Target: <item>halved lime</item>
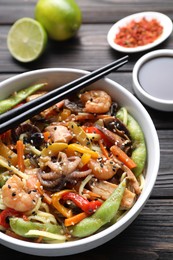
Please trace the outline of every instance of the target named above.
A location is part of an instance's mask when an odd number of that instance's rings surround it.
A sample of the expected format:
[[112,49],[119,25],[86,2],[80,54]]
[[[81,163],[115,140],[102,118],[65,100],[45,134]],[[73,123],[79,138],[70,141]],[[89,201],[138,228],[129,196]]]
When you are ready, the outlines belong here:
[[10,52],[13,57],[17,60],[23,62],[30,62],[35,60],[42,54],[45,49],[47,42],[47,34],[45,30],[41,24],[33,19],[31,18],[25,17],[16,21],[11,27],[7,36],[7,45]]

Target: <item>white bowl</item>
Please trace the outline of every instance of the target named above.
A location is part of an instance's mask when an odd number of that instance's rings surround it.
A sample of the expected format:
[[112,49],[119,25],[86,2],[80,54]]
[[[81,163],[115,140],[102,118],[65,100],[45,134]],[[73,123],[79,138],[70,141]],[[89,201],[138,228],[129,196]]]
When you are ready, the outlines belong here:
[[[59,256],[70,255],[86,251],[97,247],[105,243],[115,237],[131,224],[134,219],[138,216],[148,199],[155,183],[159,168],[160,154],[159,142],[156,130],[152,121],[149,115],[141,103],[126,89],[117,83],[109,79],[105,78],[91,85],[91,87],[94,88],[106,89],[109,94],[111,94],[112,98],[118,102],[120,106],[125,106],[131,114],[139,123],[144,133],[147,147],[147,163],[145,173],[146,173],[145,180],[145,184],[142,192],[139,198],[132,208],[127,213],[127,214],[116,223],[94,235],[75,241],[57,244],[41,244],[22,241],[8,236],[1,232],[0,233],[0,238],[1,244],[18,251],[32,255],[47,256]],[[66,68],[61,69],[55,68],[50,68],[48,69],[42,69],[24,73],[8,79],[0,83],[0,90],[2,99],[6,97],[15,90],[18,90],[35,83],[47,81],[51,87],[56,87],[72,80],[89,72],[86,71]]]
[[162,50],[158,50],[150,52],[141,57],[136,63],[133,69],[132,77],[133,81],[133,88],[135,93],[140,100],[149,106],[158,110],[169,111],[173,111],[173,90],[172,86],[173,78],[172,70],[173,62],[173,50],[164,50],[160,49]]
[[[111,27],[107,35],[107,40],[110,46],[114,49],[121,52],[128,53],[133,53],[138,52],[145,51],[154,47],[158,45],[164,41],[169,37],[172,32],[173,28],[172,20],[167,16],[164,14],[157,12],[139,12],[141,13],[136,13],[128,16],[120,20]],[[126,26],[133,20],[137,22],[141,20],[142,18],[146,18],[148,20],[156,19],[160,24],[163,28],[163,31],[159,38],[158,38],[153,42],[142,46],[134,47],[135,48],[129,47],[129,48],[121,46],[115,43],[114,39],[119,32],[122,27]]]

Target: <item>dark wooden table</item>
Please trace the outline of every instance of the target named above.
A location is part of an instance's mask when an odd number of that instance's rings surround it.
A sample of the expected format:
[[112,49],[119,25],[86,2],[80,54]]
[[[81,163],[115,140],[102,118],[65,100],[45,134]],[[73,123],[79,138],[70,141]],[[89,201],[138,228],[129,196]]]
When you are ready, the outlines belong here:
[[[8,32],[12,24],[18,19],[22,17],[34,17],[34,7],[37,0],[0,0],[0,81],[22,72],[41,68],[56,67],[64,67],[77,68],[91,71],[116,59],[123,55],[115,51],[109,47],[106,39],[107,33],[111,25],[118,20],[126,16],[136,12],[149,11],[158,11],[168,15],[173,21],[173,0],[77,0],[83,14],[83,23],[76,37],[67,42],[60,43],[49,41],[47,49],[43,56],[37,61],[27,65],[19,63],[12,58],[7,48],[6,41]],[[113,259],[126,259],[130,260],[134,259],[157,260],[155,259],[169,260],[173,259],[173,112],[159,112],[153,109],[146,107],[146,108],[154,122],[159,137],[161,152],[161,157],[160,166],[156,183],[152,193],[146,205],[140,214],[132,224],[123,232],[115,238],[103,245],[99,247],[89,251],[75,255],[61,257],[62,260],[77,259],[98,259],[102,260]],[[144,53],[140,53],[130,55],[130,61],[116,72],[109,75],[110,78],[116,81],[132,92],[132,70],[135,63]],[[17,259],[30,259],[31,256],[23,254],[0,245],[0,258],[10,257]],[[155,49],[173,49],[173,34],[166,41]],[[32,259],[41,258],[32,255]],[[47,257],[41,257],[42,260]]]

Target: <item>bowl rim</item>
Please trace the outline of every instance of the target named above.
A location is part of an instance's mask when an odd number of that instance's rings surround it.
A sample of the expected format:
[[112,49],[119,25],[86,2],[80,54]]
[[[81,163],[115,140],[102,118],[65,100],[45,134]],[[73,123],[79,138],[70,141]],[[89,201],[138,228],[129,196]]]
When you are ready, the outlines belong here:
[[[154,125],[152,120],[150,116],[146,110],[137,98],[120,84],[106,77],[106,78],[100,79],[115,86],[119,90],[132,99],[132,100],[139,108],[142,112],[150,127],[151,134],[152,134],[156,152],[153,156],[152,161],[156,160],[156,164],[152,165],[153,174],[149,184],[145,189],[145,192],[140,195],[140,199],[138,199],[132,208],[117,222],[111,226],[91,236],[74,241],[70,241],[66,243],[56,244],[37,244],[32,242],[22,241],[15,238],[10,237],[0,232],[0,237],[5,243],[1,243],[18,251],[33,255],[46,256],[60,256],[71,255],[77,253],[83,252],[99,246],[104,243],[115,237],[114,232],[116,230],[118,230],[117,235],[125,229],[137,216],[144,206],[148,199],[151,193],[155,183],[157,176],[159,168],[160,158],[160,149],[158,136]],[[0,88],[5,84],[9,84],[20,79],[24,77],[28,77],[41,74],[47,72],[47,73],[52,72],[67,72],[78,73],[81,75],[89,73],[89,71],[77,69],[69,68],[47,68],[45,69],[38,69],[34,71],[25,72],[5,80],[0,84]],[[93,241],[97,241],[96,245]],[[17,250],[16,245],[18,248]]]
[[138,74],[140,69],[143,64],[150,60],[154,58],[163,57],[173,57],[173,50],[169,49],[157,49],[159,50],[155,50],[144,55],[136,62],[133,68],[132,75],[133,84],[133,88],[135,93],[139,98],[141,100],[148,105],[154,108],[165,111],[173,111],[173,100],[170,100],[158,98],[150,94],[144,90],[139,82],[138,78]]
[[[114,49],[121,52],[128,53],[132,53],[141,52],[155,47],[160,44],[164,41],[169,37],[173,30],[173,25],[172,21],[168,16],[163,13],[159,12],[148,11],[144,11],[144,12],[135,13],[125,17],[113,24],[109,30],[107,36],[107,40],[110,46]],[[119,28],[120,28],[128,23],[133,20],[138,20],[142,18],[145,17],[149,19],[155,18],[156,19],[160,22],[163,27],[163,32],[159,38],[158,38],[153,42],[146,45],[136,47],[132,47],[128,48],[122,46],[115,43],[114,40],[115,35],[119,32]]]

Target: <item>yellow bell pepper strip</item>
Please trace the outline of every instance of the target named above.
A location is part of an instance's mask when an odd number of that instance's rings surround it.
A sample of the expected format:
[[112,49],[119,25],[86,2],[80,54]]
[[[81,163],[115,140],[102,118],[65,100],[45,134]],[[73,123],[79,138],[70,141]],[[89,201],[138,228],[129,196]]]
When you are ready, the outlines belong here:
[[77,224],[69,228],[71,235],[75,237],[82,238],[93,234],[97,231],[104,225],[110,222],[116,215],[119,209],[120,205],[126,186],[126,179],[124,179],[118,186],[110,196],[93,214],[88,217],[85,218]]
[[41,156],[55,156],[59,153],[58,152],[63,150],[68,147],[68,144],[66,143],[53,143],[51,144],[47,147],[44,148],[41,153]]
[[52,196],[52,204],[58,211],[59,212],[65,217],[68,218],[72,217],[73,213],[72,214],[72,210],[69,209],[64,206],[60,203],[60,201],[63,195],[72,190],[62,190],[62,191],[54,193]]
[[98,208],[101,206],[102,202],[98,200],[89,201],[82,196],[74,192],[66,192],[66,193],[62,195],[62,199],[65,200],[70,200],[74,202],[76,206],[77,206],[83,210],[81,211],[83,211],[89,215],[94,213],[97,209]]
[[73,143],[75,144],[70,144],[68,145],[68,149],[71,150],[76,151],[83,154],[86,153],[90,154],[93,159],[97,159],[99,156],[100,155],[96,152],[92,150],[87,147],[83,146],[79,144]]
[[57,118],[59,122],[61,122],[65,120],[71,115],[71,111],[68,109],[65,108],[62,110],[63,111],[58,114],[58,118]]
[[87,153],[83,153],[83,155],[81,157],[82,167],[86,165],[89,161],[91,157],[91,154]]
[[75,136],[75,137],[77,140],[81,145],[90,147],[91,143],[91,142],[87,135],[83,129],[83,128],[79,126],[74,122],[69,122],[68,126],[71,131],[72,131]]
[[46,85],[48,84],[46,83],[39,83],[41,84],[36,84],[24,89],[20,90],[17,92],[16,92],[8,98],[0,101],[0,114],[1,114],[11,109],[18,104],[27,98],[27,97],[35,92]]

